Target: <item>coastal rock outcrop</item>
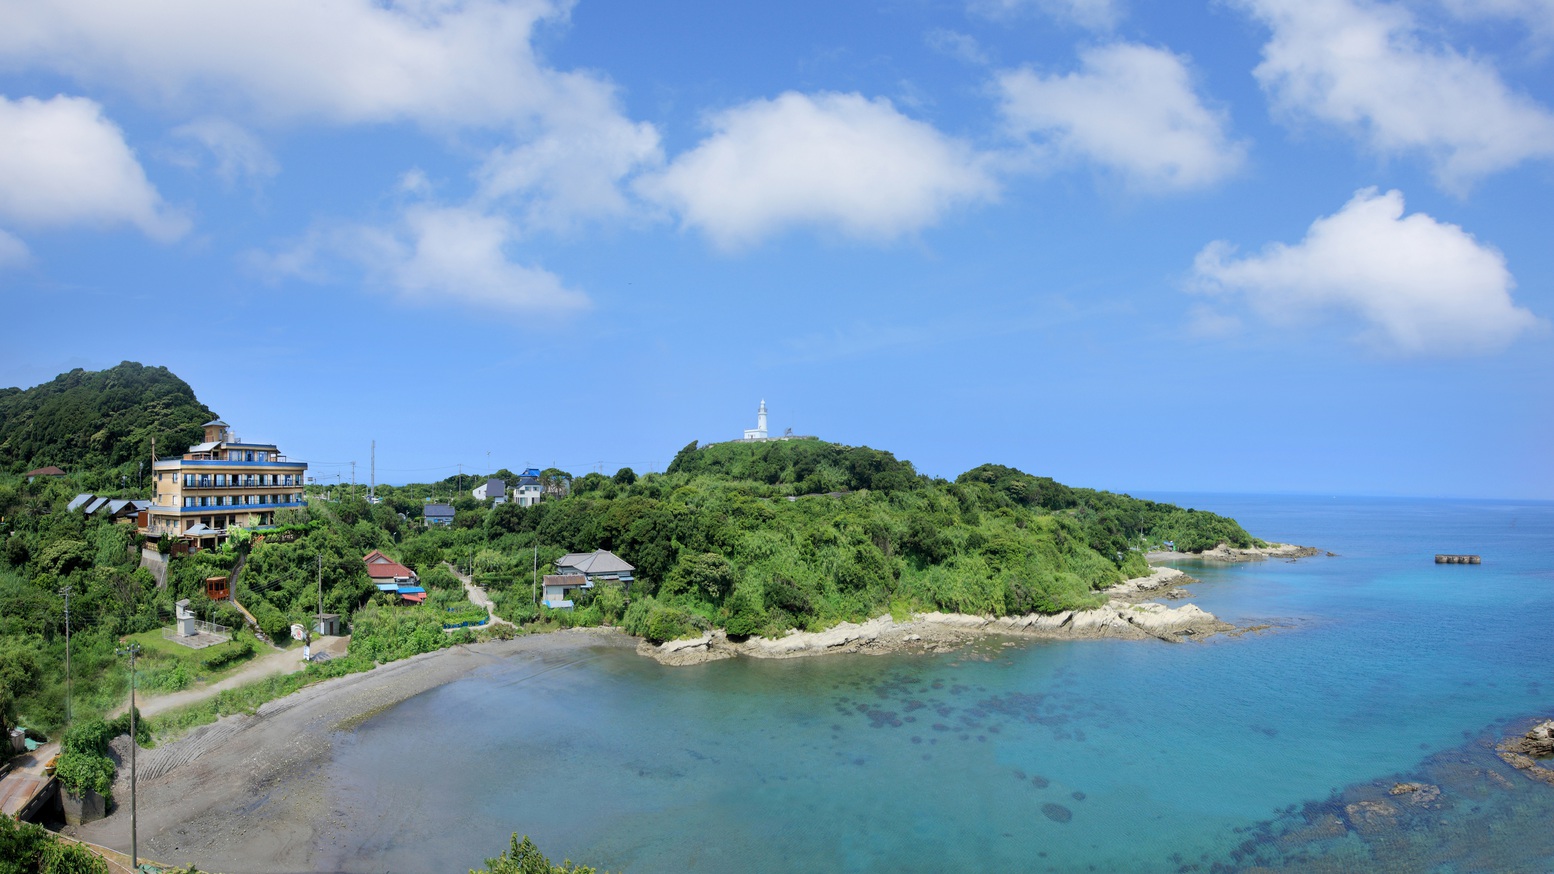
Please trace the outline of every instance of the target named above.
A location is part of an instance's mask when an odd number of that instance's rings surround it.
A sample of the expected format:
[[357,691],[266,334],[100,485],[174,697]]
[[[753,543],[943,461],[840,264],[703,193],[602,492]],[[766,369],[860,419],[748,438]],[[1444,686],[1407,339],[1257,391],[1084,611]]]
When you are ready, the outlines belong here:
[[1319,555],[1323,552],[1317,548],[1290,544],[1269,544],[1263,547],[1238,548],[1223,543],[1199,553],[1165,552],[1154,552],[1147,554],[1150,562],[1191,559],[1226,562],[1260,561],[1272,558],[1295,559]]
[[998,634],[1048,639],[1156,639],[1171,642],[1195,639],[1216,633],[1234,630],[1234,626],[1191,604],[1174,607],[1156,603],[1132,603],[1116,599],[1090,610],[996,618],[935,612],[916,615],[901,623],[886,615],[861,623],[845,623],[817,632],[792,631],[779,638],[752,637],[741,641],[730,640],[722,631],[712,631],[694,639],[670,641],[656,646],[645,641],[638,646],[639,653],[669,665],[689,665],[741,655],[756,658],[791,658],[833,653],[916,651],[939,651],[957,646],[978,635]]
[[1554,757],[1554,720],[1546,720],[1533,725],[1523,736],[1504,739],[1496,747],[1496,752],[1500,759],[1520,771],[1529,778],[1554,786],[1554,772],[1538,760]]

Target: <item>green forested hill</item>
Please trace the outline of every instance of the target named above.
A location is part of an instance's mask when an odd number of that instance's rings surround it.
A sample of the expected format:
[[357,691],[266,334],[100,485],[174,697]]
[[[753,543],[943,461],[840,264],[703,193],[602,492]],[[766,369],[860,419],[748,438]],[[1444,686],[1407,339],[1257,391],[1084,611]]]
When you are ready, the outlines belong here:
[[135,461],[150,459],[150,439],[155,436],[160,454],[173,454],[200,440],[199,425],[215,417],[212,411],[198,400],[190,386],[164,367],[149,367],[127,361],[105,371],[72,370],[47,383],[27,389],[0,389],[0,473],[19,473],[36,467],[55,465],[71,473],[92,472],[106,478],[111,474],[133,472]]

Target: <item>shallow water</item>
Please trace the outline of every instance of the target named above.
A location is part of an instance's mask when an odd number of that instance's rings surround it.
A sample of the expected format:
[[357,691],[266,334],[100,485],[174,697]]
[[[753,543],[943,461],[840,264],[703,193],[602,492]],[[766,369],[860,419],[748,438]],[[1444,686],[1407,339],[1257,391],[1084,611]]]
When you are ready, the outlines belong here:
[[[984,643],[952,655],[842,656],[784,661],[733,660],[686,668],[665,668],[625,650],[603,648],[569,656],[519,656],[410,700],[339,739],[327,783],[336,808],[355,812],[352,825],[319,853],[322,867],[351,871],[463,871],[503,849],[512,831],[531,835],[547,854],[628,871],[1232,870],[1253,866],[1307,870],[1545,871],[1554,869],[1554,790],[1506,769],[1487,749],[1510,722],[1554,713],[1554,678],[1547,661],[1554,594],[1554,504],[1168,495],[1158,497],[1234,516],[1259,537],[1321,546],[1339,556],[1227,566],[1182,566],[1198,578],[1191,601],[1237,624],[1269,623],[1265,632],[1182,645],[1131,641]],[[1404,777],[1442,786],[1441,799],[1428,806],[1387,799],[1387,788]],[[1480,552],[1480,566],[1435,566],[1435,552]],[[1363,819],[1345,808],[1377,798],[1394,812]]]

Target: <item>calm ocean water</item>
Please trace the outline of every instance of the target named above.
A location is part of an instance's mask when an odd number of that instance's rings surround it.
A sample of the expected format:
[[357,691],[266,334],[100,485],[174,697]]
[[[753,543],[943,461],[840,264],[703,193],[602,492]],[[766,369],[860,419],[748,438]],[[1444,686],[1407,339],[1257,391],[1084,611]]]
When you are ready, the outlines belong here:
[[[1554,503],[1192,495],[1149,495],[1234,516],[1264,539],[1315,545],[1338,556],[1229,566],[1182,566],[1196,577],[1192,601],[1236,624],[1271,624],[1269,631],[1193,644],[1142,642],[985,643],[951,656],[845,656],[775,662],[738,659],[689,668],[665,668],[625,650],[597,649],[563,659],[521,656],[408,701],[341,739],[327,790],[349,809],[370,810],[322,855],[343,871],[464,871],[504,848],[511,832],[529,833],[547,854],[629,872],[1237,870],[1554,871],[1554,788],[1531,782],[1498,762],[1487,746],[1532,716],[1553,717]],[[1441,797],[1425,804],[1386,791],[1405,778],[1441,786]],[[1480,552],[1480,566],[1435,566],[1435,552]]]

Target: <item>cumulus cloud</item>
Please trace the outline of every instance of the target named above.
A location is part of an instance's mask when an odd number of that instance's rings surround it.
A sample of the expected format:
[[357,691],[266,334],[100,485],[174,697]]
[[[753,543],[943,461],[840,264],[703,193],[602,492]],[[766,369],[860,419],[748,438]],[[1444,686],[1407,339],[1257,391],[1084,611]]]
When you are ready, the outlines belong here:
[[1294,119],[1309,118],[1343,127],[1379,153],[1421,152],[1432,162],[1439,183],[1458,191],[1480,178],[1530,159],[1554,157],[1554,117],[1547,108],[1510,88],[1488,62],[1463,55],[1448,46],[1427,46],[1407,8],[1379,3],[1361,5],[1351,0],[1236,0],[1273,30],[1255,74],[1277,110]]
[[578,101],[553,115],[549,129],[530,139],[495,149],[488,155],[476,175],[482,200],[510,204],[519,210],[526,228],[564,229],[585,218],[621,218],[633,213],[634,205],[622,188],[622,182],[642,169],[660,166],[664,159],[659,135],[654,125],[630,121],[614,110],[613,96],[595,89],[579,89]]
[[710,119],[711,135],[662,170],[639,178],[637,188],[644,196],[677,212],[685,226],[698,228],[722,248],[738,248],[793,227],[806,225],[837,230],[851,237],[880,240],[895,238],[931,225],[956,205],[995,198],[998,188],[979,155],[968,145],[899,112],[887,99],[869,100],[857,94],[787,92],[774,99],[753,101],[717,114]]
[[1059,157],[1080,158],[1112,170],[1137,187],[1159,190],[1188,189],[1210,185],[1238,171],[1245,161],[1246,146],[1229,138],[1225,115],[1206,106],[1193,89],[1192,77],[1184,59],[1164,49],[1135,44],[1120,43],[1088,49],[1081,54],[1082,70],[1068,75],[1043,75],[1029,69],[1003,72],[996,80],[1005,125],[1018,136],[1034,138],[1038,147]]
[[[408,122],[436,131],[477,128],[502,132],[510,142],[492,151],[478,177],[487,200],[505,199],[523,221],[535,225],[565,225],[588,217],[614,217],[625,209],[620,183],[640,166],[660,160],[656,129],[623,116],[614,83],[594,73],[553,69],[537,56],[532,42],[538,27],[565,22],[573,3],[568,0],[272,0],[259,3],[210,3],[203,0],[147,0],[130,5],[112,0],[0,0],[0,67],[52,70],[92,85],[116,89],[173,111],[215,112],[261,126],[307,123],[347,125]],[[256,179],[273,173],[274,161],[252,137],[230,123],[197,121],[179,130],[211,151],[219,171]]]
[[[1501,253],[1455,225],[1442,222],[1420,212],[1405,217],[1402,193],[1362,189],[1337,213],[1314,220],[1300,244],[1269,244],[1259,254],[1236,258],[1233,246],[1223,241],[1210,244],[1195,257],[1191,287],[1201,293],[1224,296],[1240,293],[1253,310],[1272,323],[1289,323],[1325,310],[1357,318],[1364,327],[1360,339],[1385,350],[1406,355],[1452,355],[1486,353],[1502,349],[1523,333],[1544,323],[1512,300],[1513,279]],[[1199,313],[1198,323],[1214,323]]]
[[465,206],[416,203],[404,207],[394,221],[382,225],[340,224],[317,227],[297,244],[281,252],[256,258],[261,267],[274,275],[295,276],[312,282],[329,282],[329,262],[339,259],[363,271],[367,283],[415,304],[454,303],[484,309],[521,313],[574,311],[590,306],[585,295],[567,287],[556,275],[541,268],[514,262],[507,251],[521,239],[518,230],[508,218]]
[[407,120],[492,123],[521,117],[551,96],[547,72],[536,62],[529,40],[537,22],[563,17],[569,4],[541,0],[444,2],[437,0],[272,0],[262,3],[209,3],[202,0],[149,0],[128,4],[105,0],[2,1],[0,52],[8,64],[41,67],[174,104],[217,105],[238,100],[259,113],[280,118],[315,117],[347,122]]
[[228,120],[212,117],[199,119],[174,128],[172,134],[177,139],[199,147],[201,153],[181,152],[173,156],[176,162],[189,167],[199,166],[207,160],[211,162],[215,173],[229,185],[242,181],[256,185],[278,174],[280,169],[278,162],[256,137],[240,126]]
[[971,0],[970,7],[973,11],[989,17],[1000,18],[1026,11],[1036,11],[1063,22],[1094,30],[1109,30],[1115,27],[1121,19],[1123,13],[1118,0]]
[[121,130],[104,116],[101,105],[86,98],[60,96],[47,100],[26,97],[12,101],[0,95],[0,218],[19,225],[46,227],[131,224],[156,240],[169,241],[182,235],[188,229],[188,221],[166,206],[124,139]]

